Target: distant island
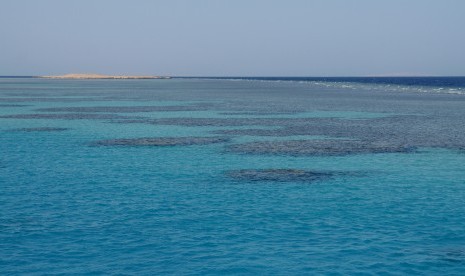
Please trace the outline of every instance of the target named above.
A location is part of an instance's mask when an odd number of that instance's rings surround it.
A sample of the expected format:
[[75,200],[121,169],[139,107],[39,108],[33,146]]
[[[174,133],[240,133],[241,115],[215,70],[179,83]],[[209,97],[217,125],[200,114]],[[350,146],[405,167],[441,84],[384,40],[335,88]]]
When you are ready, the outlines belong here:
[[38,78],[59,79],[168,79],[171,77],[161,76],[136,76],[116,75],[112,75],[92,74],[64,74],[66,75],[48,76],[38,76]]

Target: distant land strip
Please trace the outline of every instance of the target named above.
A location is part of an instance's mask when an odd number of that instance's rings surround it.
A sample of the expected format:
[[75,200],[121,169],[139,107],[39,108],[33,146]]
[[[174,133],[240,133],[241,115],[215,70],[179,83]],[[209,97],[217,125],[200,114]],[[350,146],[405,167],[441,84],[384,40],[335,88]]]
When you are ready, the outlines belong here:
[[58,79],[168,79],[172,77],[162,76],[140,76],[118,75],[113,75],[91,74],[64,74],[66,75],[46,76],[37,76],[37,78]]

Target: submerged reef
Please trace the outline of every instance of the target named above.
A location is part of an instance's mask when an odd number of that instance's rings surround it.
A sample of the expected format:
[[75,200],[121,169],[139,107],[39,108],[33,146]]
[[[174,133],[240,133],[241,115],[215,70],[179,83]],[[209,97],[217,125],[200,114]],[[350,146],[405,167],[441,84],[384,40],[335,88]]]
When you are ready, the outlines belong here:
[[156,137],[154,138],[140,138],[118,139],[113,139],[97,141],[92,143],[91,145],[100,146],[182,146],[199,145],[203,145],[228,142],[229,140],[228,138],[220,137]]
[[150,112],[165,112],[188,111],[197,111],[204,110],[207,108],[197,105],[181,105],[179,106],[107,106],[85,107],[64,107],[46,108],[42,108],[36,109],[36,111],[45,112],[58,112],[95,113],[127,113]]
[[9,131],[26,132],[55,132],[68,130],[69,128],[48,127],[37,127],[35,128],[22,128],[12,129]]
[[218,114],[223,115],[227,115],[240,116],[244,115],[257,116],[277,115],[295,115],[299,113],[298,111],[281,111],[283,112],[277,111],[274,112],[270,111],[248,111],[236,112],[230,111],[232,112],[221,112]]
[[0,107],[25,107],[30,105],[16,104],[0,104]]
[[296,118],[201,118],[182,117],[178,118],[172,118],[150,119],[143,119],[127,121],[122,121],[118,123],[140,123],[156,125],[163,125],[186,126],[213,126],[218,127],[241,126],[277,126],[289,124],[294,124],[299,122],[303,123],[306,119]]
[[373,142],[353,140],[342,140],[329,139],[325,140],[298,140],[276,141],[262,141],[239,144],[232,145],[228,147],[228,151],[236,153],[255,154],[289,155],[294,156],[340,156],[353,154],[384,153],[401,153],[412,152],[414,148],[404,145],[396,145],[379,142]]
[[254,182],[259,181],[284,182],[311,182],[328,179],[338,174],[339,173],[316,171],[312,171],[296,169],[243,169],[239,170],[235,170],[227,171],[226,174],[229,177],[237,180]]
[[61,97],[37,97],[37,94],[36,97],[0,97],[0,102],[12,103],[21,102],[77,102],[98,101],[102,101],[107,100],[103,98],[89,97],[77,97],[73,98]]
[[39,113],[41,114],[22,114],[6,115],[0,116],[0,118],[5,119],[56,119],[75,120],[79,119],[96,120],[119,119],[136,118],[138,117],[130,117],[113,114],[105,114],[83,113],[59,113],[45,114]]

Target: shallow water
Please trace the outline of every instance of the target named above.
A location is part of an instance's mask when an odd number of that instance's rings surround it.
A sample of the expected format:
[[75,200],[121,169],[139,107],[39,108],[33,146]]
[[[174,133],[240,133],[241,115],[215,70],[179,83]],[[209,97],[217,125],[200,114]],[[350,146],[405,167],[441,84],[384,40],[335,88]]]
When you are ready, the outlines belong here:
[[[0,273],[7,274],[95,273],[186,274],[258,273],[265,274],[342,273],[465,274],[465,95],[439,93],[436,86],[428,94],[408,86],[403,90],[383,89],[384,83],[376,89],[345,87],[332,82],[325,86],[310,83],[187,79],[155,80],[104,80],[82,81],[27,79],[0,79]],[[191,107],[186,110],[163,110],[128,112],[127,107],[144,107],[149,106]],[[319,140],[326,148],[316,154],[308,149],[308,142]],[[154,143],[139,143],[140,138],[161,138]],[[293,144],[292,151],[282,144],[287,141],[308,141]],[[374,150],[374,149],[409,148],[404,152]],[[118,145],[104,144],[117,138]],[[113,107],[102,110],[83,107]]]

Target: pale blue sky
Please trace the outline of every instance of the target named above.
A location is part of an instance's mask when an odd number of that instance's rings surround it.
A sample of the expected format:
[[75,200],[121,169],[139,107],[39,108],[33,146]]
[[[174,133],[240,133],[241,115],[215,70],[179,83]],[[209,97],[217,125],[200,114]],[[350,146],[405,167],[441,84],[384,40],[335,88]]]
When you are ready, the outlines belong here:
[[0,75],[30,75],[78,73],[189,75],[194,76],[324,76],[387,75],[465,75],[465,1],[459,0],[241,0],[136,0],[128,1],[106,0],[83,0],[75,1],[53,0],[0,0]]

